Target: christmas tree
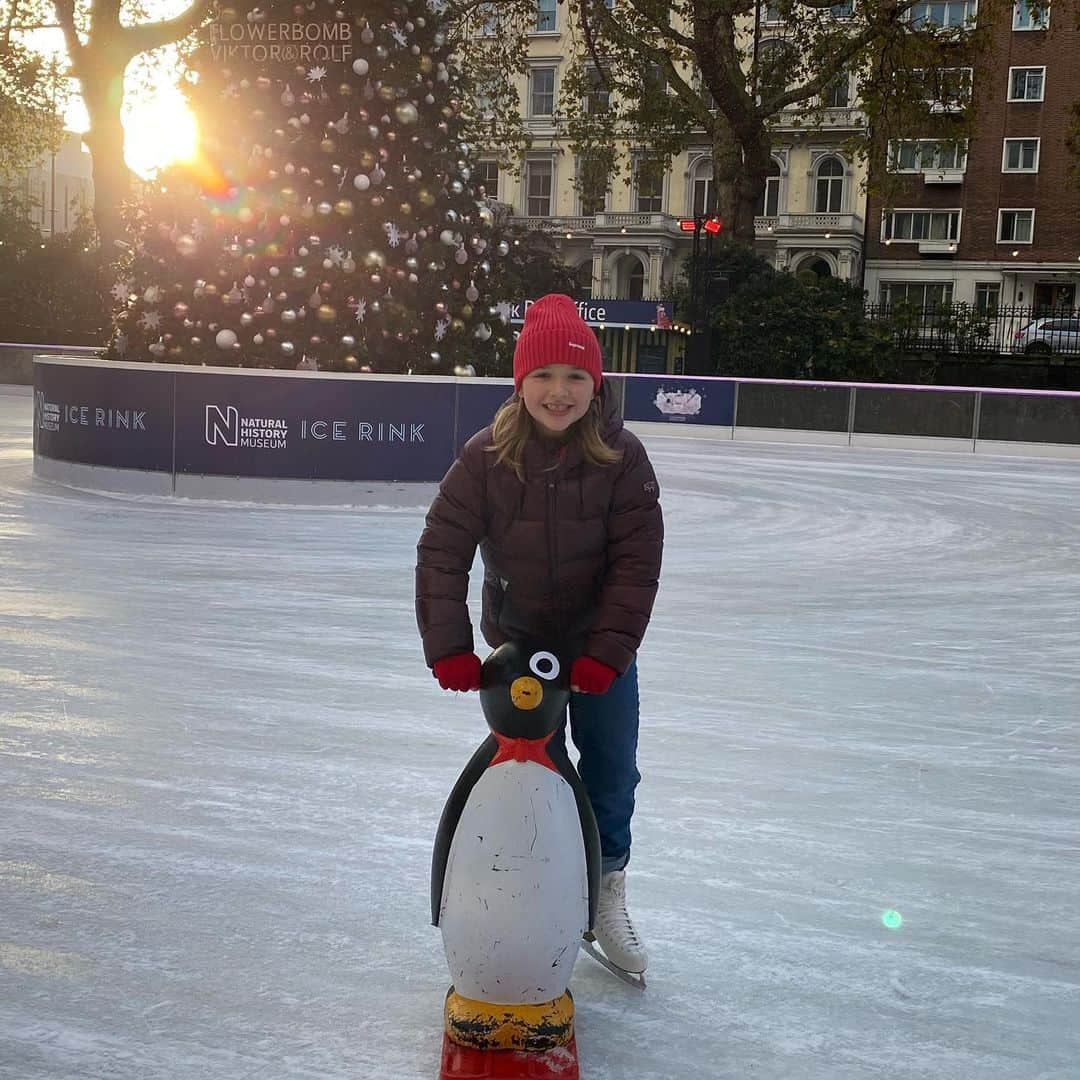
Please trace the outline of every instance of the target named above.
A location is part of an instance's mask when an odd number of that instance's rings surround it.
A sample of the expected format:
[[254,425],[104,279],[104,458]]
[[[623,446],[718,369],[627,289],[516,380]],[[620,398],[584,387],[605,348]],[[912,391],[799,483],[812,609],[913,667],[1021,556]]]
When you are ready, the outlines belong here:
[[118,309],[109,356],[138,361],[354,371],[455,373],[481,353],[507,334],[487,293],[493,262],[511,249],[492,229],[492,216],[471,180],[470,147],[459,138],[462,99],[436,5],[412,0],[357,5],[340,0],[220,7],[193,55],[183,81],[201,129],[200,152],[195,162],[164,174],[134,216],[133,243],[112,293]]

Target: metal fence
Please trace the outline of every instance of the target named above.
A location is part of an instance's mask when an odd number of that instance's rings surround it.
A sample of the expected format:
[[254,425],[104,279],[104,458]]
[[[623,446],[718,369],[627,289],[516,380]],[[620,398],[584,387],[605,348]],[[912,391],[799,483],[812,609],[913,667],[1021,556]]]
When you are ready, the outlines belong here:
[[887,331],[898,348],[906,352],[928,352],[978,356],[1007,355],[1080,357],[1080,309],[1049,310],[1041,307],[1002,307],[979,309],[966,304],[955,304],[924,307],[901,303],[889,305],[867,305],[867,318]]

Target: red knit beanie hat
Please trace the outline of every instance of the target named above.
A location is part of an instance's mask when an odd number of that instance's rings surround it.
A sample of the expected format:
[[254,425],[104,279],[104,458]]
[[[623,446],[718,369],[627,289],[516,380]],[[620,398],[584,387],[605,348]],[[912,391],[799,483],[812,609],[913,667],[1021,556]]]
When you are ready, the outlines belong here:
[[584,369],[592,376],[595,392],[599,392],[602,379],[602,354],[596,335],[578,313],[575,301],[566,295],[553,293],[544,296],[527,307],[523,328],[517,340],[513,362],[515,389],[520,392],[522,380],[530,371],[552,364],[565,364]]

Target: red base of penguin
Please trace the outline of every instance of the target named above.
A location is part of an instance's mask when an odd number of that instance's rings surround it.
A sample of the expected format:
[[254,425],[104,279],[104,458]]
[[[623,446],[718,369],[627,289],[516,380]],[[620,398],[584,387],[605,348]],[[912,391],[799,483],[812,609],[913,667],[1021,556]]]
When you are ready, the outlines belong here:
[[461,1046],[453,1042],[444,1034],[441,1063],[440,1080],[580,1080],[576,1040],[572,1038],[568,1045],[543,1052],[527,1052],[497,1049],[483,1050]]

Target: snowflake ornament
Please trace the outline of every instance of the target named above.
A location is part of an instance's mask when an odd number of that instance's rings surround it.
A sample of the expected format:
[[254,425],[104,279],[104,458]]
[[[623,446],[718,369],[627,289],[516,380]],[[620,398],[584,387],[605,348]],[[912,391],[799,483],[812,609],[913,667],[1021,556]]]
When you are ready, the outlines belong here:
[[401,233],[395,223],[391,222],[386,222],[383,227],[388,236],[388,243],[391,248],[397,248],[401,242]]
[[360,298],[356,305],[356,323],[363,323],[365,317],[367,305],[366,300]]
[[307,81],[314,84],[322,81],[327,76],[327,68],[320,66],[314,66],[307,71]]
[[493,312],[498,315],[504,325],[508,324],[512,310],[512,305],[504,300],[494,307]]
[[144,312],[139,321],[138,325],[145,330],[157,330],[160,325],[160,314],[155,310],[149,310]]
[[395,42],[402,47],[404,47],[409,43],[403,30],[399,29],[395,29],[392,33],[392,37]]
[[327,250],[326,257],[336,266],[340,267],[344,259],[344,250],[335,244]]
[[123,303],[127,301],[129,297],[133,283],[129,280],[120,280],[110,290],[113,299],[119,303]]
[[436,322],[434,336],[436,341],[442,341],[445,337],[452,321],[448,318],[441,318]]

